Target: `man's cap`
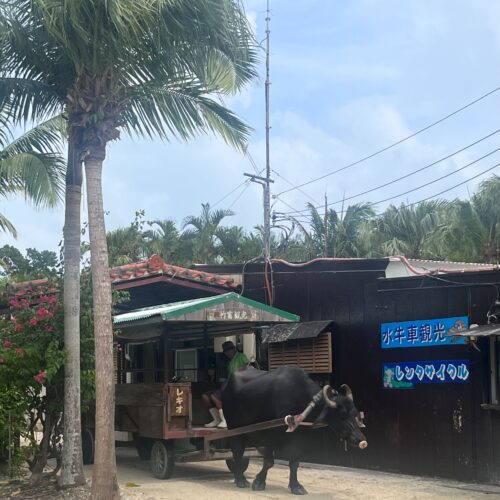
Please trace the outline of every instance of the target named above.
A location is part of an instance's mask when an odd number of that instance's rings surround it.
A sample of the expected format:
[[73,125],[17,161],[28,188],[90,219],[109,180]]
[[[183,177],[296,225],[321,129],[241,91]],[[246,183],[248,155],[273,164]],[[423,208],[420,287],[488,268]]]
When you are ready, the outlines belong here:
[[227,341],[223,343],[222,346],[223,353],[230,350],[235,349],[235,346],[233,342],[231,341]]

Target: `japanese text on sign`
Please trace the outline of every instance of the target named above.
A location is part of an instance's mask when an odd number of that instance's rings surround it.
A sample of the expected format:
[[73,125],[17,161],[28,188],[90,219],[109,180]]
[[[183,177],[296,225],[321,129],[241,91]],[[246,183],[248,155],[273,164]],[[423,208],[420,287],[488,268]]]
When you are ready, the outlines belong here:
[[412,388],[418,384],[455,383],[468,383],[470,376],[468,360],[436,360],[432,361],[406,362],[383,363],[383,387],[389,389],[401,389]]
[[207,310],[207,320],[210,321],[224,320],[227,321],[257,321],[258,319],[257,313],[255,311],[237,310],[221,310],[214,309],[210,310]]
[[183,389],[177,388],[175,390],[175,400],[174,398],[175,406],[175,412],[174,412],[176,416],[182,416],[186,414],[186,410],[185,393]]
[[381,344],[382,348],[414,347],[432,346],[441,345],[460,344],[465,342],[465,338],[460,338],[453,342],[453,337],[447,334],[452,328],[454,332],[465,331],[468,327],[468,316],[427,320],[422,320],[388,323],[381,324]]

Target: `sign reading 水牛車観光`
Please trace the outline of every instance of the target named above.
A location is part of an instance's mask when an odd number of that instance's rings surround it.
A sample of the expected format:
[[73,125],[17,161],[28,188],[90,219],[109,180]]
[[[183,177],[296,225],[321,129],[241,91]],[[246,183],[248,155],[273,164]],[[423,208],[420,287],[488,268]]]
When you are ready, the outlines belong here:
[[385,323],[381,324],[381,348],[388,348],[419,347],[424,347],[455,344],[461,344],[466,341],[463,337],[454,341],[452,336],[449,334],[450,330],[455,333],[466,330],[469,325],[468,316],[426,320],[418,320],[401,322]]

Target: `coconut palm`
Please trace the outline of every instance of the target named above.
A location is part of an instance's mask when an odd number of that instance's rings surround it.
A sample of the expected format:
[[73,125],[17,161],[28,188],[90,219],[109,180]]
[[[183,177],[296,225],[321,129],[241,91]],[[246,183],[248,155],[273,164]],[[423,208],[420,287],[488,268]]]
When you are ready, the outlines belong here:
[[478,191],[472,196],[471,200],[456,200],[449,204],[443,218],[443,222],[436,232],[434,241],[445,258],[456,260],[474,262],[498,263],[498,249],[500,245],[500,206],[498,201],[500,197],[500,177],[495,175],[480,184]]
[[183,239],[191,241],[193,249],[193,258],[195,262],[205,264],[217,262],[219,256],[218,247],[220,243],[218,236],[221,232],[220,224],[226,217],[233,216],[234,212],[222,209],[212,210],[208,202],[202,205],[202,213],[198,216],[189,216],[185,218],[183,225]]
[[375,220],[375,226],[382,251],[386,255],[395,255],[400,254],[416,259],[432,255],[430,250],[432,238],[442,219],[445,210],[447,206],[447,202],[443,200],[432,200],[413,205],[390,206]]
[[307,206],[310,213],[310,223],[308,229],[304,223],[298,223],[305,237],[305,243],[308,248],[311,257],[359,257],[363,254],[363,250],[360,244],[360,233],[362,225],[374,217],[375,213],[372,207],[369,203],[361,203],[348,206],[346,210],[339,213],[333,209],[328,210],[326,216],[326,220],[310,202]]
[[[9,143],[3,142],[10,135],[6,124],[2,127],[3,134],[0,138],[0,199],[21,194],[36,207],[53,207],[61,202],[64,185],[65,164],[58,151],[62,145],[60,133],[62,119],[57,117],[35,127]],[[0,230],[8,232],[16,238],[17,232],[14,226],[4,215],[0,214]]]
[[[84,162],[87,185],[94,310],[96,357],[96,451],[92,485],[94,497],[110,499],[117,490],[113,434],[113,373],[109,360],[112,355],[111,297],[103,206],[101,175],[108,142],[119,139],[121,130],[140,135],[189,139],[199,132],[215,132],[229,143],[241,148],[250,130],[233,114],[209,95],[215,93],[233,94],[255,76],[256,54],[251,47],[253,40],[241,3],[235,0],[168,1],[164,0],[67,0],[61,3],[50,0],[14,0],[2,11],[11,31],[16,31],[17,36],[11,37],[10,72],[15,77],[0,89],[0,106],[7,102],[15,116],[37,119],[63,109],[68,116],[69,160],[74,160],[71,170],[77,171],[80,160]],[[31,57],[25,58],[27,47],[33,47],[33,39],[36,46],[35,51],[41,50],[45,53],[43,66]],[[24,52],[16,50],[22,40]]]
[[156,220],[148,222],[151,229],[145,231],[144,235],[147,240],[148,253],[161,255],[165,262],[181,264],[185,263],[186,259],[190,261],[190,256],[186,254],[185,249],[181,244],[179,232],[175,221],[167,218],[162,220]]

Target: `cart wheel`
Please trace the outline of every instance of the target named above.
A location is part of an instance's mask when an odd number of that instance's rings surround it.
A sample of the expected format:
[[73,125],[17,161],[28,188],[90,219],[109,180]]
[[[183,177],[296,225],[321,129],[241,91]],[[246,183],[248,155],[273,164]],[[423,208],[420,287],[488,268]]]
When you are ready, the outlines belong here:
[[[227,461],[226,459],[226,464],[230,472],[234,473],[234,460],[232,459],[228,459]],[[242,459],[243,467],[243,471],[241,472],[245,472],[247,469],[249,465],[249,458],[247,457],[243,457]]]
[[139,456],[142,460],[150,460],[151,456],[152,444],[151,439],[138,437],[135,441],[135,445],[137,452]]
[[174,453],[167,445],[165,441],[158,441],[160,440],[154,442],[151,451],[151,471],[154,477],[161,479],[169,479],[172,475],[174,467]]
[[91,429],[84,427],[82,431],[82,452],[83,464],[88,465],[94,463],[94,459],[95,445],[94,435]]

